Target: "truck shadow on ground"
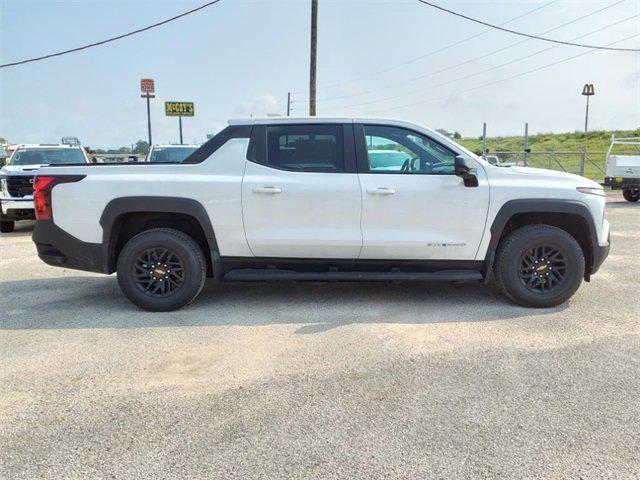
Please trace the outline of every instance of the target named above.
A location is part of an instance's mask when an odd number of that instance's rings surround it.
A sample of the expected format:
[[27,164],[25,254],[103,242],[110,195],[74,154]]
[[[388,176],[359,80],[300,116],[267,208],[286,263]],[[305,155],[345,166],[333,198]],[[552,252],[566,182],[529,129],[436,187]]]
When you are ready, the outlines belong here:
[[567,305],[544,310],[522,308],[513,304],[501,295],[493,285],[436,283],[356,283],[350,282],[314,283],[288,282],[266,283],[218,283],[209,281],[200,295],[192,304],[176,312],[154,313],[142,311],[129,302],[120,291],[115,277],[89,277],[61,277],[0,283],[0,329],[43,329],[140,328],[196,326],[253,326],[287,324],[302,324],[297,333],[307,334],[325,331],[347,324],[374,323],[422,324],[452,322],[480,322],[519,318],[562,311]]

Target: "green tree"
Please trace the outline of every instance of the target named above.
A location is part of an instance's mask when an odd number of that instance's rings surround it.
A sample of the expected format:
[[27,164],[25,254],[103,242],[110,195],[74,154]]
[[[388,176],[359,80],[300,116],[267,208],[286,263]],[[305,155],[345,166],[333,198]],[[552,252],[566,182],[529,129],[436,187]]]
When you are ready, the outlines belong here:
[[457,131],[456,131],[453,136],[454,139],[460,139],[462,138],[461,134]]
[[149,144],[147,141],[139,140],[136,143],[132,153],[139,154],[147,154],[149,150]]

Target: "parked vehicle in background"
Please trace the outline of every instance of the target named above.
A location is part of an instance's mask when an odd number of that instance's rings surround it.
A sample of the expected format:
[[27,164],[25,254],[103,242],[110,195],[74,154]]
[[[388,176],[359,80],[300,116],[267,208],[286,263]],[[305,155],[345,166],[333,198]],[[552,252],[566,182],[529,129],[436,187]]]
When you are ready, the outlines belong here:
[[152,145],[146,158],[146,162],[157,163],[179,163],[185,160],[190,155],[198,149],[199,145],[177,145],[173,144],[163,145],[158,144],[156,145]]
[[109,274],[117,271],[120,288],[134,304],[151,311],[171,311],[192,302],[200,292],[208,275],[219,281],[293,280],[440,281],[488,281],[494,274],[498,286],[511,300],[528,307],[550,307],[566,301],[600,266],[609,252],[609,225],[605,217],[605,190],[593,181],[568,173],[521,167],[495,167],[449,139],[425,127],[401,121],[312,117],[235,121],[180,164],[152,164],[65,166],[43,168],[36,179],[36,225],[33,237],[40,258],[48,264]]
[[[632,202],[638,202],[640,199],[640,137],[615,138],[613,134],[611,143],[606,155],[606,176],[604,182],[605,186],[609,186],[614,190],[621,189],[626,200]],[[635,155],[614,153],[615,146],[621,146],[634,147],[637,152]]]
[[78,145],[50,144],[22,144],[17,146],[12,155],[0,170],[0,232],[13,232],[16,220],[35,220],[33,200],[33,186],[35,174],[42,166],[55,164],[56,165],[85,164],[90,162],[84,149]]

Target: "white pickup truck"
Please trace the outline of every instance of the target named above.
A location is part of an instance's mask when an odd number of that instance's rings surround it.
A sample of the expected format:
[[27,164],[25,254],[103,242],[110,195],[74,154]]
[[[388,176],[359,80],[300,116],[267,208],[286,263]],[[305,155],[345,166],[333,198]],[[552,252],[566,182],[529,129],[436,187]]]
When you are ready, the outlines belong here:
[[6,164],[2,163],[0,171],[0,232],[7,233],[14,231],[15,221],[24,220],[31,220],[35,219],[32,193],[35,174],[43,165],[58,164],[88,164],[89,160],[84,149],[78,145],[56,144],[21,144],[16,148]]
[[387,281],[489,281],[493,274],[499,288],[513,301],[528,307],[550,307],[564,302],[601,266],[609,251],[609,225],[605,218],[605,195],[601,185],[576,175],[530,168],[493,166],[449,139],[425,127],[390,119],[315,118],[235,121],[180,163],[101,164],[42,168],[36,177],[35,200],[37,221],[33,236],[40,258],[51,265],[117,275],[123,293],[137,306],[150,311],[171,311],[192,302],[200,292],[208,275],[216,281],[304,280]]

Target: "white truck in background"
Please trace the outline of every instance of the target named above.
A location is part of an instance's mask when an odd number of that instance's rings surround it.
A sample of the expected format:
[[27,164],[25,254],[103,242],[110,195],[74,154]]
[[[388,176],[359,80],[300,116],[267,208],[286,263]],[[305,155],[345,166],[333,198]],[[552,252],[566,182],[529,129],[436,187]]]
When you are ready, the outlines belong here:
[[0,172],[0,232],[7,233],[14,231],[15,221],[35,219],[33,199],[33,187],[35,174],[41,167],[54,164],[58,165],[84,163],[88,164],[90,161],[84,149],[80,145],[78,141],[72,144],[19,144],[7,161],[2,161]]
[[179,163],[185,160],[190,155],[198,149],[200,145],[182,144],[155,144],[151,146],[145,160],[146,162],[155,163]]
[[[611,143],[606,155],[606,174],[604,185],[611,187],[614,190],[618,189],[622,190],[624,198],[630,202],[638,202],[640,199],[640,137],[616,138],[613,134]],[[627,153],[615,153],[616,146],[632,147],[636,150],[636,154],[632,155]]]

